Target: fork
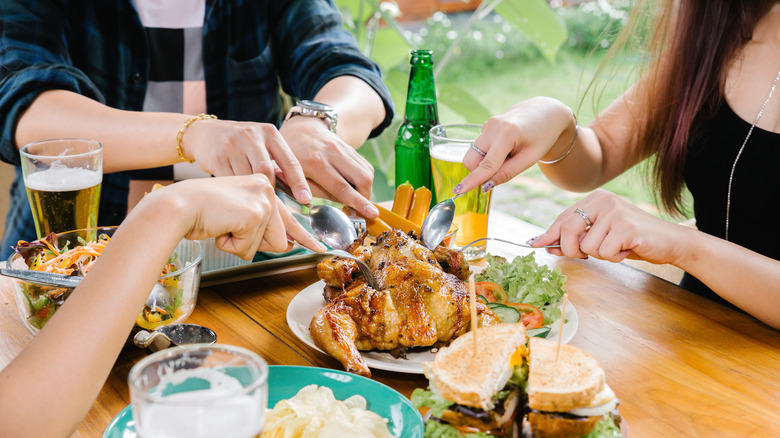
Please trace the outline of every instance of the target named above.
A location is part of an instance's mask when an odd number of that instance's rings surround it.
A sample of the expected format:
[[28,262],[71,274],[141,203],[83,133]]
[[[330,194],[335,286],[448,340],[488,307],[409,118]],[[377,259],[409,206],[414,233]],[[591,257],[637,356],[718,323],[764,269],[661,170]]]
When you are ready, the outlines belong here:
[[[348,259],[355,261],[361,273],[364,277],[367,284],[376,290],[379,290],[378,285],[369,267],[365,262],[346,251],[337,249],[328,249],[319,255],[325,256],[330,255]],[[294,246],[306,249],[299,243],[288,237],[287,241]]]
[[483,241],[495,241],[517,246],[520,247],[533,249],[556,248],[560,248],[560,244],[535,247],[527,244],[519,243],[498,238],[488,237],[477,239],[465,245],[458,250],[461,252],[468,247]]
[[352,208],[348,206],[348,216],[352,223],[358,236],[361,236],[366,229],[366,220],[363,218],[357,215],[356,211]]

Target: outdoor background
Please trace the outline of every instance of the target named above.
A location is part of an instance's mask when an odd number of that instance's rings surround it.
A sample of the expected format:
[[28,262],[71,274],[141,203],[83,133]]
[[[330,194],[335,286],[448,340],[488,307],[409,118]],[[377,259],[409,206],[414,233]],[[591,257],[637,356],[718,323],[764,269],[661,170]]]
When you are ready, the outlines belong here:
[[[392,200],[394,166],[393,141],[397,127],[403,117],[408,79],[410,49],[417,48],[434,50],[440,123],[483,123],[489,116],[500,113],[515,103],[537,95],[555,97],[575,109],[580,125],[587,125],[598,111],[604,108],[632,84],[636,77],[641,54],[630,52],[613,57],[595,85],[596,93],[584,94],[619,31],[623,28],[635,0],[595,1],[496,0],[401,0],[380,2],[373,0],[336,0],[345,19],[345,25],[357,37],[363,51],[380,64],[396,105],[396,121],[380,137],[370,141],[359,150],[375,166],[374,200]],[[534,166],[510,182],[495,189],[491,206],[541,227],[549,226],[561,211],[588,194],[566,192],[549,183],[538,168]],[[649,212],[668,219],[666,215],[658,211],[646,174],[640,165],[606,185],[607,189],[623,196]]]
[[[557,98],[574,109],[581,125],[587,125],[597,113],[633,83],[641,54],[629,52],[613,57],[595,89],[600,93],[585,95],[585,91],[625,22],[635,0],[562,1],[558,0],[335,0],[343,15],[345,27],[355,35],[363,51],[380,65],[397,109],[394,122],[380,137],[371,140],[359,150],[374,166],[376,171],[373,199],[379,201],[392,199],[394,187],[394,136],[403,116],[408,81],[410,52],[414,47],[434,50],[440,119],[441,123],[481,123],[515,103],[539,95]],[[566,208],[587,194],[562,191],[548,182],[536,165],[508,183],[495,188],[492,206],[545,229]],[[625,197],[633,203],[661,217],[642,169],[635,168],[607,184],[606,188]],[[6,206],[13,167],[0,162],[0,206]],[[5,221],[0,221],[1,232]]]

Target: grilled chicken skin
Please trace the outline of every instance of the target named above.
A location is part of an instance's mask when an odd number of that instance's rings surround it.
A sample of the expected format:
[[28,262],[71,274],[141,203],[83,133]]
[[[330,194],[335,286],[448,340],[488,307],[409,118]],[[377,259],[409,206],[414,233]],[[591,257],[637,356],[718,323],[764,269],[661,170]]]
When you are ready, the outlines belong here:
[[[404,352],[407,348],[440,345],[445,345],[468,330],[470,325],[469,293],[462,279],[468,277],[468,266],[462,254],[440,246],[433,252],[421,245],[413,235],[407,235],[397,229],[380,235],[375,243],[363,245],[363,237],[347,250],[367,262],[377,281],[379,291],[369,287],[363,280],[353,261],[336,258],[320,263],[318,273],[328,285],[324,296],[330,302],[313,317],[310,328],[314,343],[340,361],[348,371],[370,377],[370,371],[358,350],[392,350]],[[499,324],[497,316],[484,304],[477,301],[478,326]],[[449,272],[442,270],[442,264],[446,267]]]

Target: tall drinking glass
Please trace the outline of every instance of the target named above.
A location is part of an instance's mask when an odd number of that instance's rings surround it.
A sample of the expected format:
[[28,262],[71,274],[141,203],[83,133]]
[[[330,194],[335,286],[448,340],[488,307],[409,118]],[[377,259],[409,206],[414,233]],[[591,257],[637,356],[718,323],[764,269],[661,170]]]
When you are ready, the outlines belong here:
[[128,378],[135,429],[141,438],[247,438],[259,436],[263,427],[268,399],[268,365],[260,356],[244,348],[217,344],[196,344],[158,351],[138,362],[131,370]]
[[[462,163],[463,159],[470,146],[480,134],[482,125],[470,124],[456,124],[454,125],[436,125],[430,131],[430,150],[433,179],[433,184],[438,202],[453,196],[452,189],[470,172]],[[458,230],[455,236],[453,248],[457,249],[477,239],[487,237],[488,225],[488,215],[490,206],[491,192],[484,193],[477,187],[454,201],[456,206],[454,221],[458,226]],[[469,247],[463,252],[467,260],[473,260],[485,256],[486,246],[484,242]]]
[[24,181],[38,238],[43,238],[53,232],[58,233],[79,229],[96,227],[102,178],[102,146],[98,141],[83,139],[56,139],[35,142],[25,145],[20,151]]

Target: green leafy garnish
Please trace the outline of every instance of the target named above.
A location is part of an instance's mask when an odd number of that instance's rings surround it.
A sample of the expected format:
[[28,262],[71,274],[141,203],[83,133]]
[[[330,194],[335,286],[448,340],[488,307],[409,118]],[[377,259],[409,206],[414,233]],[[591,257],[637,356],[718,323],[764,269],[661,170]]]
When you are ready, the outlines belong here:
[[424,438],[492,438],[486,433],[463,433],[457,430],[453,427],[447,424],[441,423],[437,421],[427,421],[424,434]]
[[415,408],[418,409],[422,407],[429,407],[433,416],[438,417],[442,415],[450,406],[454,404],[453,402],[445,400],[443,397],[428,390],[418,388],[413,391],[410,399]]
[[598,423],[592,432],[584,437],[582,438],[624,438],[618,426],[615,424],[610,415],[604,415]]
[[507,294],[509,302],[532,304],[541,310],[544,316],[544,325],[547,326],[561,318],[560,306],[565,292],[564,287],[567,278],[562,275],[558,266],[551,271],[548,266],[537,264],[533,252],[525,256],[519,256],[510,262],[503,258],[488,254],[486,258],[488,263],[484,270],[475,276],[477,281],[491,281],[501,286]]

